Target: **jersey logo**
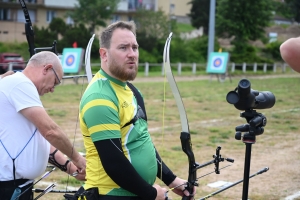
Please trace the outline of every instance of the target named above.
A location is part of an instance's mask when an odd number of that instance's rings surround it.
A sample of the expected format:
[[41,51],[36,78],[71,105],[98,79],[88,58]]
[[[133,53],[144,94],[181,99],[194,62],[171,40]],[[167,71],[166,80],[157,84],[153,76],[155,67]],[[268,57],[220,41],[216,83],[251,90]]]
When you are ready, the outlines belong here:
[[122,108],[127,108],[130,104],[129,103],[125,101],[125,102],[122,103]]

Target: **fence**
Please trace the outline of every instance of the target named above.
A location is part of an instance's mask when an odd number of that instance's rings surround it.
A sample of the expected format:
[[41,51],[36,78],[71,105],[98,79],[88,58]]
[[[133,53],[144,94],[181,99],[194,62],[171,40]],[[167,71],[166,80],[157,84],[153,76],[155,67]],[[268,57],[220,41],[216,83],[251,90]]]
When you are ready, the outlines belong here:
[[[274,73],[277,72],[278,68],[280,68],[282,73],[286,72],[288,67],[291,71],[292,69],[285,63],[276,63],[272,64],[264,63],[237,63],[231,62],[233,63],[228,63],[227,67],[227,71],[233,73],[238,69],[239,69],[244,73],[245,73],[252,68],[253,72],[257,73],[261,68],[264,73],[268,73],[266,72],[271,69]],[[176,67],[177,69],[177,75],[181,75],[182,73],[182,69],[188,67],[192,68],[191,69],[192,74],[196,75],[197,71],[197,70],[201,70],[206,71],[206,68],[207,64],[205,63],[170,63],[171,67]],[[139,66],[144,66],[144,75],[147,76],[149,75],[149,71],[150,67],[155,66],[161,66],[161,74],[164,75],[164,69],[163,64],[151,63],[146,63],[148,62],[144,63],[139,63]]]
[[[276,63],[272,64],[268,63],[236,63],[232,62],[227,64],[227,71],[231,73],[233,73],[237,70],[241,71],[245,73],[250,70],[251,70],[255,73],[262,70],[264,74],[265,73],[269,71],[267,70],[272,70],[275,74],[279,68],[282,71],[280,72],[285,73],[288,69],[293,70],[285,63]],[[185,68],[191,68],[191,73],[195,75],[196,75],[197,71],[206,71],[206,68],[207,64],[205,63],[182,63],[178,62],[180,63],[170,63],[171,67],[176,68],[177,68],[177,75],[181,75],[182,73],[182,69]],[[139,63],[139,67],[144,67],[144,76],[149,76],[149,72],[151,67],[161,67],[161,75],[164,75],[164,68],[162,63],[151,63],[145,62],[147,63]],[[15,65],[19,63],[14,63],[10,62],[12,63],[0,63],[0,67],[8,64],[8,70],[13,70]],[[100,69],[100,63],[91,63],[92,68],[93,67],[99,67]],[[85,67],[83,63],[82,67]]]

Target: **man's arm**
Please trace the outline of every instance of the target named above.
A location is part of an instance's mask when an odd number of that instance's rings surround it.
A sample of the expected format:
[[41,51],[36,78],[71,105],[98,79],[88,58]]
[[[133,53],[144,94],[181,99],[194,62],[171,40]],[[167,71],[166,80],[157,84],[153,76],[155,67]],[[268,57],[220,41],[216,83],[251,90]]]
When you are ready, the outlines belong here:
[[291,68],[300,73],[300,37],[296,37],[298,38],[291,38],[282,43],[280,47],[280,51],[282,58]]
[[45,139],[49,141],[49,143],[59,150],[70,158],[74,164],[79,170],[80,171],[85,170],[86,166],[85,158],[80,155],[74,148],[70,141],[66,135],[54,121],[52,120],[43,107],[30,107],[22,110],[19,112],[22,114],[29,120],[33,123]]
[[[156,188],[150,185],[144,180],[142,178],[136,171],[132,165],[124,155],[119,149],[122,149],[119,139],[112,139],[110,140],[103,140],[94,142],[96,148],[100,158],[102,164],[104,169],[111,179],[121,187],[139,196],[146,200],[147,199],[151,200],[156,198],[157,194]],[[122,170],[120,170],[120,166],[122,166]]]

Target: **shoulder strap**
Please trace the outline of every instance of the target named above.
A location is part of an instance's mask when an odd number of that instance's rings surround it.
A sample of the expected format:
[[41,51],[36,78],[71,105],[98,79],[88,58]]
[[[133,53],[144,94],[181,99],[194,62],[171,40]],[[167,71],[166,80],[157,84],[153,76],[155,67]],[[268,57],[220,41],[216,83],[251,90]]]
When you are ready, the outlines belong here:
[[131,83],[127,82],[128,87],[131,89],[134,95],[137,100],[137,104],[140,106],[143,111],[145,115],[145,119],[147,122],[147,116],[145,107],[143,99],[140,93]]

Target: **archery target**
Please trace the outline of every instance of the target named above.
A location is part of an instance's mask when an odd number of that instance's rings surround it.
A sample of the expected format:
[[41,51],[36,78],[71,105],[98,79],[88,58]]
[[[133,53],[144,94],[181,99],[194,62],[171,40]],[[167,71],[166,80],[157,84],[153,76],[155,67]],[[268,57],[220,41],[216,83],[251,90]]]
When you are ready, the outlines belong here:
[[64,73],[79,73],[79,72],[81,69],[83,54],[84,52],[82,48],[64,48],[63,50],[63,54],[61,62],[62,62],[63,69]]
[[212,52],[211,54],[210,52],[209,60],[207,68],[207,73],[225,73],[227,68],[227,64],[229,55],[228,52],[224,52],[220,53],[216,52]]

